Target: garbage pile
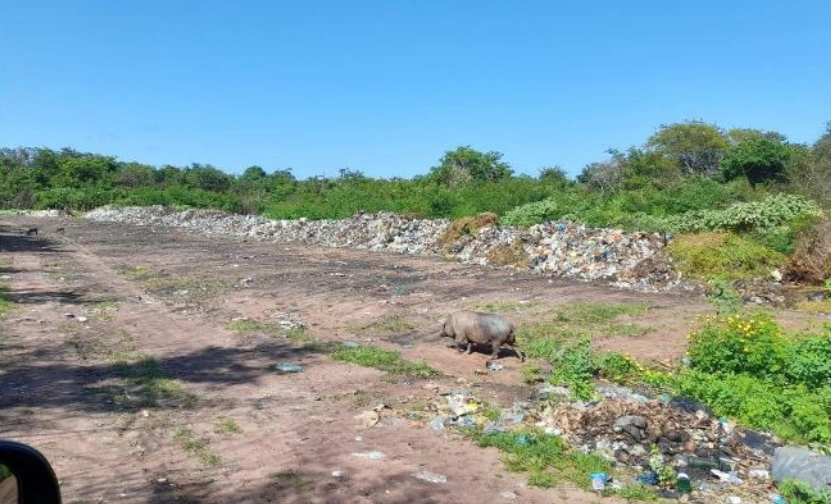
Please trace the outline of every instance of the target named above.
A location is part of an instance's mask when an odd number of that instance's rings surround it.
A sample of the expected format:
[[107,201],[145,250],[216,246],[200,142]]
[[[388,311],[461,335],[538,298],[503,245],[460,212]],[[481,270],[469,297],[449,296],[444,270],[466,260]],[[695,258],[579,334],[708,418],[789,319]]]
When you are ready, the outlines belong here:
[[220,211],[191,209],[178,212],[161,206],[146,207],[103,207],[87,213],[85,217],[95,221],[119,222],[143,225],[187,228],[201,233],[229,235],[252,239],[299,243],[333,247],[344,247],[418,255],[442,255],[468,264],[509,266],[539,274],[589,281],[606,281],[618,287],[650,291],[667,290],[680,285],[680,276],[672,269],[661,237],[651,233],[631,233],[610,229],[595,229],[571,223],[545,223],[526,228],[484,227],[470,234],[464,234],[447,243],[444,236],[450,222],[443,219],[419,219],[387,213],[360,213],[343,220],[270,220],[257,216],[229,214]]
[[[522,429],[544,436],[558,436],[573,450],[595,454],[607,459],[615,468],[615,482],[602,475],[605,483],[611,482],[611,486],[638,483],[653,487],[662,497],[702,503],[719,502],[754,503],[785,502],[778,493],[774,481],[781,483],[784,478],[796,478],[819,490],[831,490],[831,457],[821,457],[806,450],[782,446],[778,439],[769,434],[733,425],[724,418],[716,418],[707,406],[683,397],[648,397],[621,386],[597,387],[602,399],[590,402],[571,402],[568,398],[568,389],[547,385],[536,391],[529,402],[517,402],[507,409],[495,410],[467,390],[441,391],[434,385],[435,397],[422,411],[389,412],[405,416],[415,424],[438,432],[459,427],[480,427],[485,434]],[[825,472],[818,474],[816,467],[825,467]],[[668,475],[672,475],[669,484],[662,479]],[[587,476],[594,483],[595,473]]]

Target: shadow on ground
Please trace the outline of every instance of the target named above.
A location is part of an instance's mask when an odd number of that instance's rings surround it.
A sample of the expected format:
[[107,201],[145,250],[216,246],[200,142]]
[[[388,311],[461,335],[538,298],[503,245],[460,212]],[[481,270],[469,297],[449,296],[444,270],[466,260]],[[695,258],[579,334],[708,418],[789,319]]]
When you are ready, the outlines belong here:
[[[43,350],[35,349],[17,356],[14,364],[7,366],[0,378],[0,414],[8,408],[28,408],[59,409],[64,414],[98,412],[125,412],[146,408],[168,409],[185,407],[198,408],[207,403],[189,395],[187,384],[211,384],[225,386],[255,382],[262,376],[278,373],[272,365],[281,361],[293,362],[302,357],[317,353],[318,349],[293,346],[287,342],[262,344],[251,348],[228,348],[208,347],[190,353],[154,359],[149,357],[130,362],[82,363],[74,364],[59,362],[40,365],[38,355]],[[171,379],[182,385],[180,389],[172,385]],[[303,365],[315,365],[313,360]]]

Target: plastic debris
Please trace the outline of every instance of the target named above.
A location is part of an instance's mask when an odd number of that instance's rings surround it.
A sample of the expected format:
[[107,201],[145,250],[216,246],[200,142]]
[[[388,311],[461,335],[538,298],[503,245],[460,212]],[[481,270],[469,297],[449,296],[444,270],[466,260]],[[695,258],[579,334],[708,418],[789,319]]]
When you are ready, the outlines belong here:
[[421,470],[413,475],[418,479],[430,482],[436,484],[443,484],[447,482],[447,477],[444,475],[433,473],[423,470]]
[[467,414],[476,412],[480,407],[480,402],[466,392],[457,392],[446,397],[448,405],[453,413],[457,416],[461,416]]
[[356,452],[352,453],[353,456],[370,460],[379,460],[385,458],[386,455],[382,452],[378,451],[371,451],[367,452]]
[[445,429],[445,423],[448,419],[442,416],[438,416],[433,418],[430,422],[431,429],[436,431]]
[[646,485],[653,486],[657,485],[659,482],[658,476],[654,472],[648,471],[638,475],[635,480]]
[[717,477],[720,481],[729,483],[735,485],[740,485],[744,482],[733,473],[726,473],[717,469],[711,469],[710,473]]
[[291,363],[277,363],[272,367],[277,371],[283,373],[301,373],[304,369],[302,365],[295,364]]
[[499,371],[505,368],[504,367],[504,366],[500,364],[493,362],[488,362],[487,365],[487,369],[490,371]]
[[795,447],[782,447],[775,450],[771,473],[777,484],[787,479],[793,479],[803,482],[818,492],[831,492],[831,457],[822,455],[809,450]]
[[591,473],[590,478],[593,490],[597,492],[602,492],[605,488],[607,481],[607,477],[605,473],[601,472],[597,473]]

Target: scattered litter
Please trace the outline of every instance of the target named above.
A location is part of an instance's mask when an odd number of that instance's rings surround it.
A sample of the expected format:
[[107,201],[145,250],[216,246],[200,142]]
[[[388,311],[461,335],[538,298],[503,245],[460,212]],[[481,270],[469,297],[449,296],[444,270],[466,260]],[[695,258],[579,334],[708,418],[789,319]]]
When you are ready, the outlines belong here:
[[82,323],[86,323],[88,321],[88,317],[84,316],[79,316],[75,319]]
[[487,369],[491,371],[499,371],[505,368],[504,367],[504,366],[500,364],[493,362],[488,362],[487,365]]
[[514,437],[514,444],[517,446],[526,447],[530,446],[536,442],[536,439],[526,434],[522,434]]
[[680,493],[684,494],[685,493],[692,493],[692,488],[691,483],[688,475],[684,473],[678,473],[676,483],[676,490]]
[[445,417],[439,416],[433,418],[430,422],[431,429],[436,431],[445,429],[445,423],[448,419]]
[[347,342],[343,342],[342,345],[345,348],[353,349],[355,348],[359,348],[360,346],[358,343],[349,341],[345,341]]
[[726,473],[717,469],[711,469],[710,473],[717,477],[720,481],[733,484],[734,485],[740,485],[744,482],[734,474],[736,473]]
[[277,363],[272,367],[277,371],[283,373],[301,373],[304,369],[302,365],[295,364],[291,363]]
[[653,486],[657,485],[659,482],[658,476],[654,472],[648,471],[638,475],[635,480],[646,485]]
[[752,469],[748,471],[748,475],[753,478],[760,480],[768,480],[770,477],[770,471],[763,469]]
[[344,478],[346,475],[345,471],[337,470],[331,472],[332,477],[340,479],[340,478]]
[[516,493],[512,491],[506,491],[499,494],[503,499],[514,500],[518,497]]
[[423,470],[413,474],[418,479],[430,482],[436,484],[443,484],[447,482],[447,477],[444,475],[433,473]]
[[480,407],[480,402],[468,393],[464,392],[457,392],[447,396],[446,400],[451,410],[456,416],[460,416],[478,411]]
[[379,460],[384,459],[386,455],[382,452],[378,451],[370,451],[368,452],[353,452],[352,455],[357,457],[366,459],[371,460]]
[[590,477],[592,485],[592,489],[597,492],[602,492],[605,488],[607,481],[607,477],[605,473],[601,472],[590,474]]
[[818,492],[831,492],[831,456],[824,456],[806,449],[794,447],[782,447],[775,450],[771,473],[777,484],[787,479],[793,479],[803,482]]
[[731,504],[740,504],[742,503],[742,499],[740,497],[736,496],[728,496],[725,501],[726,503]]

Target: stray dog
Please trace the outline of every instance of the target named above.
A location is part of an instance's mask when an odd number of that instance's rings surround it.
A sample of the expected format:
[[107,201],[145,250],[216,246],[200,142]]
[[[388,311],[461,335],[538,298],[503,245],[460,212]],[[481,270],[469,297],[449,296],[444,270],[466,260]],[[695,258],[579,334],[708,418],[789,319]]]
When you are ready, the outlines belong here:
[[38,229],[36,226],[35,228],[31,228],[26,231],[26,234],[27,236],[36,235],[38,234]]

